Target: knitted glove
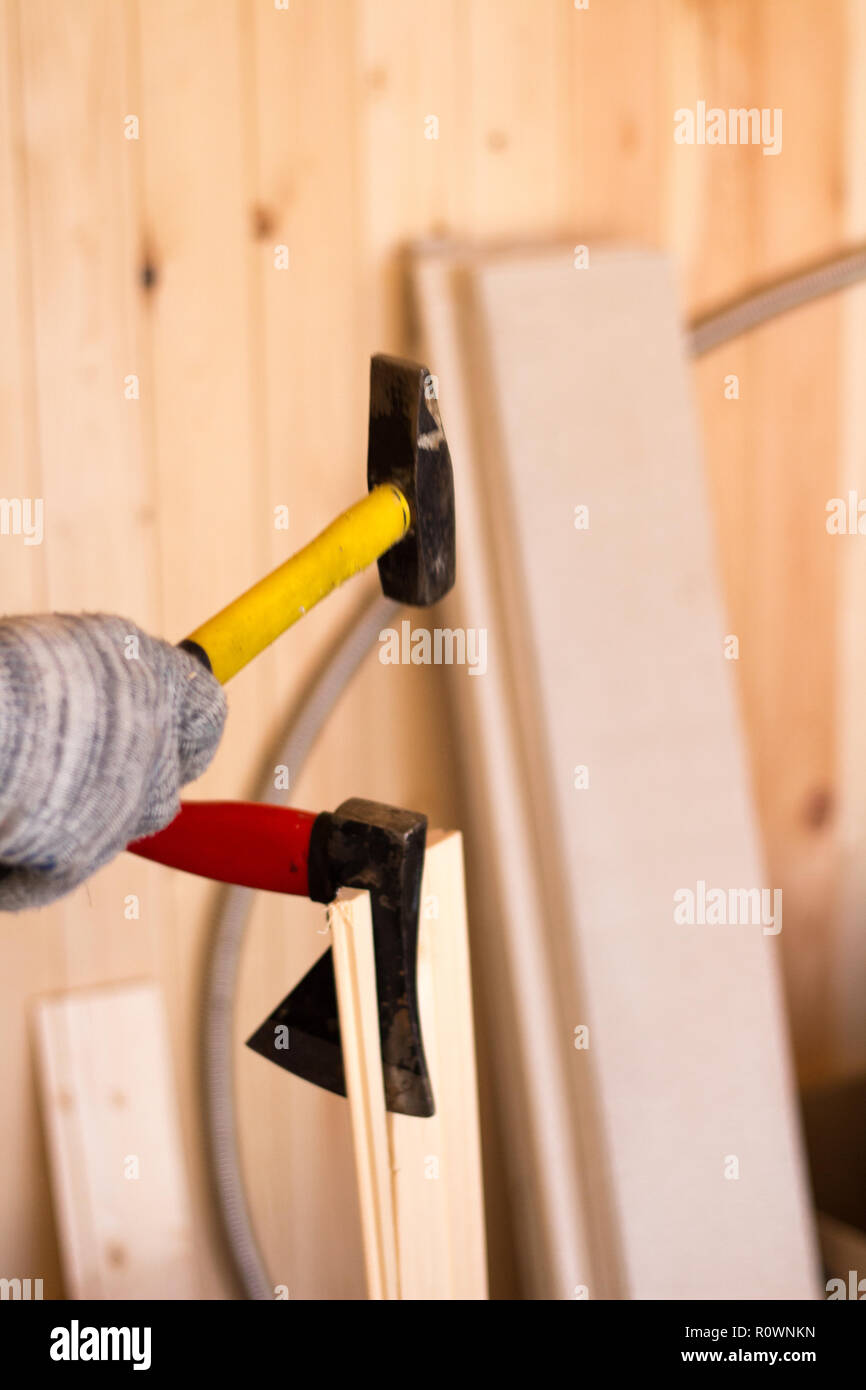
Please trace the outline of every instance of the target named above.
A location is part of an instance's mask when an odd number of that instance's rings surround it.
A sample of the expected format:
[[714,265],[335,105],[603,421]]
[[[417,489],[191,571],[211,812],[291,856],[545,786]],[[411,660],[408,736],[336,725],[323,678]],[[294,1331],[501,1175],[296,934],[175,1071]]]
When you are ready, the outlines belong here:
[[71,891],[137,837],[163,828],[179,811],[179,788],[205,771],[221,738],[227,702],[221,686],[193,655],[147,635],[128,620],[110,615],[52,615],[0,619],[0,866],[0,910],[18,910],[47,903]]

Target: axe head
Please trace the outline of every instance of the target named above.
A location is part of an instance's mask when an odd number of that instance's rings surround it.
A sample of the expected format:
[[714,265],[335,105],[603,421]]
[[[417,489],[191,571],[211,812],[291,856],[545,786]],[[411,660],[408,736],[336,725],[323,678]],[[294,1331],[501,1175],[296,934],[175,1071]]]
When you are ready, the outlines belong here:
[[[356,798],[343,803],[335,813],[318,816],[309,850],[310,892],[315,901],[330,902],[341,885],[367,889],[371,895],[381,1049],[386,1107],[393,1112],[416,1116],[431,1116],[435,1107],[422,1041],[416,989],[416,973],[420,896],[427,823],[424,815]],[[332,953],[329,949],[248,1040],[249,1047],[291,1072],[340,1095],[346,1091]]]
[[379,558],[378,565],[383,592],[389,597],[410,605],[428,606],[444,596],[454,586],[456,569],[454,488],[450,455],[441,422],[433,377],[423,365],[377,353],[371,360],[369,433],[367,474],[369,490],[389,481],[399,486],[410,506],[412,523],[405,538]]

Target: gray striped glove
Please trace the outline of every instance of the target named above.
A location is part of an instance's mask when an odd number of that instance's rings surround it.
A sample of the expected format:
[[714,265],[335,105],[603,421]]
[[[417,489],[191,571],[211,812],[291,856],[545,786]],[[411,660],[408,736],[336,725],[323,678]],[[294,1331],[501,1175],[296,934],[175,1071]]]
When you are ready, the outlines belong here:
[[154,832],[173,819],[179,808],[179,787],[199,776],[210,763],[222,734],[227,708],[223,688],[193,655],[144,633],[127,619],[111,616],[54,614],[0,619],[0,910],[18,910],[47,903],[71,891],[138,836]]

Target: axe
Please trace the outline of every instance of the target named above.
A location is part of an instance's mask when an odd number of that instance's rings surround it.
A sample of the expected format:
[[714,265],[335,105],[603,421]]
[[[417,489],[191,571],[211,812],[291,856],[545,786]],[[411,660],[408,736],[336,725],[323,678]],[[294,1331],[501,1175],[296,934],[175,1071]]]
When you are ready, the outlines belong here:
[[377,560],[384,595],[409,605],[429,606],[447,593],[455,582],[455,510],[451,462],[429,373],[423,365],[380,354],[371,359],[367,477],[368,495],[342,514],[306,546],[190,634],[179,645],[197,656],[223,684],[333,589]]
[[[331,812],[315,813],[265,804],[226,802],[187,802],[168,827],[127,847],[141,857],[230,884],[306,897],[329,904],[341,886],[367,889],[371,899],[383,1077],[387,1109],[409,1116],[432,1116],[435,1106],[422,1040],[416,988],[416,971],[420,897],[427,823],[424,815],[353,797]],[[346,1089],[332,952],[330,948],[248,1039],[248,1046],[292,1073],[343,1096]]]

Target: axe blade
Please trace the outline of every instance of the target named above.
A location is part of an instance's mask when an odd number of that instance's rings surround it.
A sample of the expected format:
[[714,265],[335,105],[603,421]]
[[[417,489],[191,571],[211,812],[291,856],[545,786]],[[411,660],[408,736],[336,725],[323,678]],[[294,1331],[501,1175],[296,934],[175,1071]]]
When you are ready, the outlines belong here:
[[261,1024],[246,1042],[248,1047],[286,1070],[331,1092],[345,1096],[346,1091],[332,950],[328,948],[298,984]]
[[[247,1040],[246,1046],[293,1074],[338,1095],[347,1095],[332,951],[330,947]],[[401,1043],[406,1052],[405,1064],[394,1059],[393,1039],[389,1060],[382,1059],[386,1110],[426,1118],[434,1113],[433,1097],[426,1069],[419,1071],[416,1052],[408,1036]]]

